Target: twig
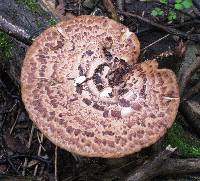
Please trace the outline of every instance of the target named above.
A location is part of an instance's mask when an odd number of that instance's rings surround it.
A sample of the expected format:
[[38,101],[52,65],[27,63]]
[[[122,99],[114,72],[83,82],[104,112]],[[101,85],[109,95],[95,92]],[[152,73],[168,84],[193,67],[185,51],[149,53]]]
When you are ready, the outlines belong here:
[[125,181],[141,181],[148,180],[148,181],[156,175],[158,170],[163,164],[171,155],[175,150],[177,148],[173,148],[170,146],[169,145],[166,149],[153,158],[153,160],[149,161],[140,167],[130,175],[126,178],[125,177]]
[[78,3],[78,15],[82,14],[81,13],[81,0],[79,0]]
[[[12,160],[15,159],[25,158],[25,157],[29,159],[36,160],[37,160],[46,164],[47,165],[48,165],[52,162],[51,161],[44,158],[40,156],[34,156],[26,154],[21,154],[19,155],[11,155],[9,156],[8,154],[8,159]],[[0,164],[3,164],[7,162],[7,158],[3,158],[5,159],[0,159]]]
[[11,128],[10,131],[10,135],[11,135],[15,127],[18,120],[19,116],[21,112],[21,109],[18,109],[17,115],[15,119],[14,123]]
[[[36,155],[40,156],[41,154],[42,148],[42,144],[44,137],[42,133],[39,140],[39,145],[40,143],[38,150],[38,154]],[[38,164],[35,166],[34,173],[33,175],[36,176],[38,168]]]
[[39,177],[25,176],[27,177],[21,176],[12,175],[8,174],[10,175],[6,174],[7,175],[0,174],[0,180],[3,181],[40,181],[45,180],[45,178]]
[[171,35],[169,34],[166,35],[155,41],[148,45],[142,49],[140,50],[143,51],[152,46],[156,44],[164,39],[165,39]]
[[20,175],[19,171],[18,171],[12,162],[8,157],[7,160],[10,165],[15,172],[19,175]]
[[55,150],[55,155],[54,168],[55,181],[58,181],[57,174],[57,165],[58,157],[57,159],[58,155],[58,149],[56,145]]
[[[188,20],[182,23],[174,25],[173,28],[179,28],[193,24],[197,24],[199,22],[195,19],[192,19]],[[169,27],[170,27],[170,26],[169,25]]]
[[126,0],[117,0],[117,4],[118,8],[120,11],[124,11],[125,1]]
[[146,18],[139,16],[139,15],[127,12],[119,12],[119,13],[124,15],[126,16],[130,16],[138,19],[139,20],[140,20],[153,26],[166,32],[170,34],[176,35],[189,40],[197,42],[200,42],[200,35],[196,34],[188,34],[184,32],[177,30],[171,27],[165,26],[152,21]]
[[[35,127],[32,123],[31,131],[29,136],[29,140],[28,143],[27,148],[30,149],[33,137],[34,129]],[[27,167],[28,160],[26,157],[23,165],[23,168],[22,175],[25,176],[26,167]]]

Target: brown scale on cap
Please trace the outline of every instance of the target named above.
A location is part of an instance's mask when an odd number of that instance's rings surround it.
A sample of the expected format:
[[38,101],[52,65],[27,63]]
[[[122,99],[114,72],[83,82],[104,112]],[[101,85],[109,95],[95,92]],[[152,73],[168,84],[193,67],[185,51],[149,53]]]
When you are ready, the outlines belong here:
[[71,152],[90,157],[121,157],[138,151],[156,142],[166,131],[172,124],[176,115],[179,103],[179,94],[176,79],[174,74],[171,70],[165,69],[158,69],[158,63],[154,60],[144,62],[136,65],[140,50],[139,42],[135,34],[131,32],[123,25],[104,17],[86,16],[80,16],[65,22],[62,22],[44,31],[34,42],[28,51],[23,65],[21,77],[22,89],[22,97],[30,117],[40,130],[55,144]]

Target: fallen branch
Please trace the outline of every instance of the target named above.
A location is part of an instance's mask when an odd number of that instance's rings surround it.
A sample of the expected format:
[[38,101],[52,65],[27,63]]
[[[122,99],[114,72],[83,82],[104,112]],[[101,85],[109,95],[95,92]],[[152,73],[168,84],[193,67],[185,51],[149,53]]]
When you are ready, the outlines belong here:
[[166,160],[166,162],[162,165],[158,171],[157,177],[159,175],[177,175],[184,174],[199,173],[200,171],[200,159],[198,158],[192,158],[190,159],[170,159]]
[[[38,35],[39,34],[50,25],[49,20],[48,18],[52,17],[52,14],[48,12],[41,10],[44,13],[40,15],[37,13],[33,13],[26,8],[26,7],[22,5],[17,3],[17,1],[9,0],[5,0],[7,1],[0,1],[0,30],[1,30],[7,33],[11,36],[20,41],[28,45],[32,44],[32,39]],[[38,21],[40,24],[40,26],[38,26]]]
[[6,19],[2,16],[0,14],[0,30],[1,30],[18,40],[28,45],[31,45],[32,41],[32,36],[24,29],[23,28],[16,25],[15,25],[7,19]]
[[125,177],[125,181],[143,181],[148,180],[148,181],[152,178],[156,176],[157,176],[158,169],[160,169],[163,164],[171,155],[175,150],[175,148],[173,148],[170,146],[169,145],[166,149],[157,155],[150,161],[149,161],[140,167],[135,171],[132,173],[126,178]]
[[126,16],[130,16],[142,21],[149,24],[153,26],[170,34],[172,34],[189,40],[196,42],[200,42],[200,34],[189,34],[173,28],[171,27],[165,26],[152,21],[148,19],[143,17],[136,14],[131,13],[127,12],[118,12],[121,14]]
[[184,174],[199,173],[200,171],[200,158],[182,159],[177,159],[169,158],[169,156],[174,152],[168,152],[165,150],[162,152],[151,161],[145,164],[135,171],[129,176],[124,180],[129,181],[149,181],[154,178],[158,176],[167,176]]
[[191,127],[193,127],[194,131],[200,136],[200,107],[199,100],[188,100],[183,102],[181,103],[183,104],[181,104],[179,109],[181,113],[186,119]]
[[192,44],[190,45],[188,45],[186,50],[184,59],[181,64],[179,69],[177,77],[179,84],[180,93],[181,97],[187,92],[186,88],[189,86],[191,78],[194,72],[199,68],[200,68],[200,57],[198,56],[199,52],[199,46]]
[[110,17],[116,21],[119,21],[119,17],[118,16],[115,8],[111,0],[103,0],[103,2],[104,6]]
[[190,90],[186,93],[184,95],[182,99],[184,101],[185,101],[191,97],[192,96],[200,92],[200,82],[197,83],[197,84],[190,88]]

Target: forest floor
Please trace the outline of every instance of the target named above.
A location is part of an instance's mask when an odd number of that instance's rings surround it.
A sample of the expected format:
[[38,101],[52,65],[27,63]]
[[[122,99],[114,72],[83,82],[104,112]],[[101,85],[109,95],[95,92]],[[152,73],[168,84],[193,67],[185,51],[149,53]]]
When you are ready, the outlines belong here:
[[[107,0],[55,0],[0,0],[0,180],[13,180],[17,181],[36,180],[58,180],[71,181],[75,180],[82,181],[109,181],[128,180],[141,181],[145,180],[162,181],[167,181],[171,180],[178,181],[196,181],[200,180],[200,45],[200,3],[194,3],[192,7],[187,9],[179,10],[174,9],[173,2],[166,5],[156,1],[117,0],[113,1]],[[145,149],[140,152],[123,158],[115,159],[91,158],[81,157],[56,147],[46,138],[40,132],[32,123],[28,116],[21,99],[20,86],[20,72],[22,63],[27,49],[31,44],[34,38],[46,28],[53,25],[57,22],[63,20],[68,20],[74,16],[87,14],[107,16],[125,25],[132,31],[136,33],[141,43],[141,48],[140,61],[155,59],[158,60],[160,67],[170,68],[176,73],[180,88],[181,98],[181,104],[175,122],[164,137],[155,144]],[[172,20],[168,17],[171,11],[176,13],[176,17]],[[152,11],[156,9],[163,12],[159,15],[153,15]],[[165,149],[169,144],[177,150]]]

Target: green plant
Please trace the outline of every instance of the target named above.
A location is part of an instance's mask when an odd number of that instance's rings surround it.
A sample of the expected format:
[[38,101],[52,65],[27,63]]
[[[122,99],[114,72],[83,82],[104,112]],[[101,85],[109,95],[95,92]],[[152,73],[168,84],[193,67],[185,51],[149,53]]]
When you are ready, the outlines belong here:
[[[167,18],[170,22],[174,20],[176,20],[177,16],[175,10],[182,10],[186,9],[191,8],[193,4],[192,1],[193,0],[175,0],[175,2],[173,3],[169,3],[168,0],[159,0],[161,4],[166,5],[168,7],[167,5],[170,4],[172,5],[172,9],[171,7],[167,14]],[[164,12],[165,8],[162,9],[158,7],[154,8],[151,12],[151,15],[155,17],[162,16],[164,15]]]
[[48,21],[51,26],[55,25],[57,22],[57,20],[53,17],[51,17]]
[[[45,12],[40,5],[39,6],[38,0],[16,0],[17,3],[21,4],[27,8],[33,13],[37,14],[39,16],[37,17],[42,17],[41,16],[45,18],[48,21],[49,25],[55,25],[57,21],[54,17],[52,17]],[[37,19],[36,18],[35,22],[37,26],[37,27],[41,27],[42,25],[42,23],[40,19],[39,18]]]
[[167,133],[166,137],[165,138],[165,146],[169,144],[173,146],[173,147],[177,147],[177,149],[182,155],[187,157],[194,156],[200,156],[200,143],[199,139],[198,139],[190,134],[186,131],[184,129],[180,123],[177,123],[175,122],[172,127],[171,127]]
[[192,0],[176,0],[174,6],[175,9],[180,10],[190,8],[192,7]]
[[161,8],[156,7],[153,11],[152,9],[151,15],[154,16],[161,16],[165,13],[164,12]]
[[1,52],[3,57],[5,58],[9,58],[11,57],[12,45],[10,37],[5,33],[1,31],[0,32],[0,52]]
[[166,4],[167,4],[167,0],[160,0],[161,3]]
[[36,0],[17,0],[17,2],[22,4],[26,6],[27,8],[33,12],[38,12],[40,8]]
[[172,21],[176,19],[176,13],[174,11],[170,11],[167,18],[168,18],[168,21]]

